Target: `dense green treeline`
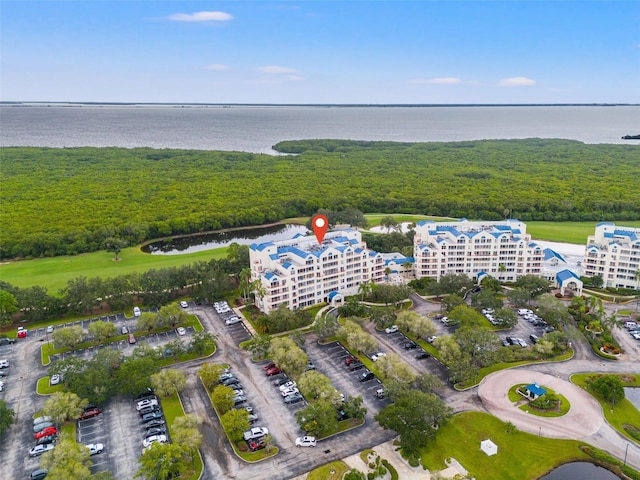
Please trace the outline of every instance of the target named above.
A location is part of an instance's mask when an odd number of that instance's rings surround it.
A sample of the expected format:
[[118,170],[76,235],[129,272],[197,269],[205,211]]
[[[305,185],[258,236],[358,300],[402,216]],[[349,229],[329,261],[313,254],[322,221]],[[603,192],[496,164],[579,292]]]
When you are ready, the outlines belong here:
[[80,253],[105,248],[107,239],[124,239],[129,246],[153,238],[269,222],[288,217],[314,214],[320,207],[339,211],[351,207],[367,212],[409,213],[499,220],[507,213],[523,220],[627,220],[640,218],[640,190],[636,184],[640,174],[640,148],[630,145],[586,145],[576,141],[530,139],[517,140],[406,144],[325,140],[282,142],[275,148],[298,155],[273,156],[238,152],[105,148],[48,149],[44,148],[3,148],[0,177],[1,225],[0,258],[33,257]]

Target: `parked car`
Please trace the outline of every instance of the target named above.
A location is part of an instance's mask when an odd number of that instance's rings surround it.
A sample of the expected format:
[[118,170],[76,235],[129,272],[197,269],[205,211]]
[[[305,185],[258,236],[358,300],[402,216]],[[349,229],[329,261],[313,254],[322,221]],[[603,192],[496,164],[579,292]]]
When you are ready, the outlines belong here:
[[140,308],[136,306],[136,307],[133,308],[133,313],[134,317],[138,317],[141,316],[141,312]]
[[17,338],[26,338],[28,333],[28,331],[22,327],[18,327],[17,332]]
[[371,360],[374,361],[374,362],[383,357],[386,356],[386,353],[382,352],[378,352],[371,355]]
[[246,441],[252,440],[266,436],[269,433],[267,428],[265,427],[254,427],[249,430],[243,433],[243,439]]
[[36,445],[44,445],[52,443],[57,439],[57,435],[48,435],[50,436],[45,436],[40,438],[36,440]]
[[391,326],[386,328],[385,331],[388,334],[390,334],[398,332],[398,329],[397,325],[393,325]]
[[148,447],[154,443],[167,443],[167,439],[166,435],[156,435],[154,436],[148,437],[143,440],[143,445],[144,447]]
[[296,387],[297,385],[295,381],[289,381],[279,386],[279,390],[282,391],[283,391],[290,388]]
[[258,415],[250,413],[247,418],[250,424],[252,424],[256,422],[259,418]]
[[166,428],[165,425],[165,420],[161,418],[153,420],[152,420],[145,423],[144,426],[148,430],[152,428]]
[[306,367],[306,371],[313,370],[317,369],[316,368],[315,366],[312,362],[308,362]]
[[293,387],[282,390],[281,391],[281,395],[284,397],[295,393],[299,393],[299,391],[297,388]]
[[418,346],[415,342],[411,341],[404,343],[404,348],[408,350],[411,349],[416,349]]
[[8,368],[10,366],[8,360],[4,359],[1,359],[0,362],[0,368]]
[[268,376],[271,376],[276,375],[282,373],[282,370],[278,367],[273,367],[273,368],[266,370],[265,374]]
[[166,434],[166,426],[162,425],[160,426],[155,427],[151,428],[148,428],[145,432],[145,437],[147,437],[155,435]]
[[148,413],[142,416],[140,421],[144,424],[154,420],[162,419],[164,418],[162,413],[160,412],[151,412],[153,413]]
[[188,308],[188,306],[189,306],[187,301],[181,301],[180,303],[180,307],[184,308]]
[[528,347],[528,344],[521,338],[517,338],[516,340],[517,344],[524,348]]
[[33,429],[34,433],[40,432],[46,428],[54,426],[54,423],[50,422],[42,422],[33,426]]
[[365,367],[365,365],[361,362],[358,361],[358,362],[351,363],[349,366],[349,370],[352,371],[356,371],[361,369]]
[[47,469],[37,469],[30,474],[29,479],[30,480],[41,480],[47,477],[48,471]]
[[429,358],[431,355],[427,352],[423,350],[415,355],[415,359],[419,359],[418,360]]
[[16,340],[12,338],[10,338],[2,337],[4,338],[0,338],[0,346],[3,345],[14,344]]
[[121,329],[121,333],[122,335],[126,335],[129,334],[129,330],[127,326],[122,326]]
[[99,408],[95,407],[93,408],[87,409],[83,412],[79,418],[82,419],[88,419],[96,416],[100,414],[101,412]]
[[44,437],[58,434],[58,430],[55,426],[51,426],[44,429],[34,434],[34,439],[38,439]]
[[245,394],[244,390],[240,389],[234,389],[233,392],[235,396],[244,396]]
[[219,376],[219,383],[223,383],[228,379],[235,378],[235,376],[231,373],[224,373]]
[[268,364],[262,367],[264,371],[266,371],[277,366],[274,362],[269,362]]
[[29,450],[29,454],[32,458],[33,457],[39,456],[48,451],[49,451],[53,450],[55,446],[52,444],[46,444],[44,445],[37,445],[33,447]]
[[277,378],[272,382],[274,386],[280,386],[290,381],[290,379],[288,376],[284,375],[278,378]]
[[37,417],[33,420],[33,424],[34,426],[40,423],[50,422],[52,421],[52,417],[46,416],[40,416],[42,417]]
[[236,382],[225,385],[223,385],[233,389],[234,390],[238,390],[243,388],[243,385],[238,381],[236,381]]
[[101,443],[96,443],[94,444],[87,444],[86,446],[89,450],[91,456],[102,453],[104,449],[104,445]]
[[538,336],[534,334],[531,334],[529,338],[533,344],[536,344],[539,340]]
[[385,396],[385,392],[384,388],[380,388],[382,389],[377,389],[375,393],[376,398],[381,399],[383,399]]
[[50,382],[49,380],[50,386],[51,386],[59,384],[61,379],[59,374],[55,374],[50,377]]
[[303,436],[305,437],[300,437],[296,438],[295,443],[296,447],[315,447],[317,443],[315,437],[309,436]]
[[225,320],[225,325],[228,326],[243,322],[242,321],[242,319],[236,316],[233,316]]
[[234,405],[239,405],[246,402],[246,397],[241,395],[240,395],[233,397],[233,401]]
[[360,382],[364,382],[372,380],[375,376],[372,371],[367,370],[366,371],[360,374],[359,379]]
[[300,402],[304,400],[304,397],[298,392],[297,392],[287,396],[283,398],[285,404],[294,404]]
[[159,407],[158,405],[154,405],[152,406],[146,407],[138,411],[139,415],[142,416],[146,414],[151,413],[158,411],[159,411]]
[[358,359],[352,356],[349,356],[345,358],[345,365],[348,366],[351,364],[359,361]]
[[266,447],[266,442],[263,437],[259,439],[255,440],[251,440],[247,442],[248,446],[251,451],[256,451],[262,449]]
[[179,327],[176,329],[176,333],[180,336],[185,336],[186,334],[186,329],[183,327]]
[[427,342],[432,343],[439,337],[437,336],[430,336],[427,338]]
[[146,399],[138,401],[136,405],[136,409],[139,411],[145,408],[152,406],[158,406],[158,400],[155,398],[149,398],[151,399]]

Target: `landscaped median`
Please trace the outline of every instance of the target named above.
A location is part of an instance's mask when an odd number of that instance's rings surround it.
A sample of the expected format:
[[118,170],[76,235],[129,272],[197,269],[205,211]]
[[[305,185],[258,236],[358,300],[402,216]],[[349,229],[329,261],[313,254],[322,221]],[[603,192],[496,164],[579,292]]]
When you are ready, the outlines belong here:
[[[508,393],[509,399],[515,403],[525,400],[518,408],[528,413],[543,417],[559,417],[565,415],[570,409],[570,403],[564,396],[557,393],[547,386],[541,385],[540,387],[545,390],[545,394],[535,400],[530,399],[519,392],[528,385],[525,384],[520,384],[512,386]],[[547,402],[543,401],[544,398]]]
[[[280,450],[268,440],[266,447],[252,452],[245,450],[242,446],[248,448],[245,442],[241,440],[235,442],[231,437],[235,435],[229,429],[238,426],[243,427],[234,429],[241,434],[241,430],[248,430],[249,425],[248,418],[248,412],[242,409],[236,410],[233,409],[233,400],[229,404],[224,397],[226,392],[217,392],[218,388],[227,389],[232,392],[230,388],[218,385],[217,378],[219,372],[222,372],[225,366],[221,365],[205,364],[198,372],[201,382],[210,399],[213,408],[236,455],[241,459],[247,462],[254,463],[275,456]],[[222,421],[223,415],[230,413],[235,418],[230,418],[228,423]],[[221,409],[225,410],[223,413]]]
[[[587,373],[585,374],[575,374],[570,377],[571,382],[581,387],[594,397],[601,405],[605,418],[609,424],[619,432],[637,443],[640,442],[640,411],[628,400],[624,396],[624,389],[619,394],[621,387],[633,387],[640,388],[640,374],[609,374]],[[602,377],[610,377],[615,384],[611,386],[604,382],[602,390],[592,383]],[[601,391],[605,392],[603,396]]]
[[59,391],[63,390],[63,385],[59,383],[60,384],[54,385],[50,385],[50,376],[46,376],[38,379],[36,389],[37,394],[45,396],[46,395],[50,395]]

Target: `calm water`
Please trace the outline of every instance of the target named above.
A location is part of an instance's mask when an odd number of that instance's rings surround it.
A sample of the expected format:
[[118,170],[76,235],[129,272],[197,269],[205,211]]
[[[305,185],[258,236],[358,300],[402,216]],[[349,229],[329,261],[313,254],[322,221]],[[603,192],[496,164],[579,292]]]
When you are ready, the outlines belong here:
[[541,480],[620,480],[620,478],[609,471],[603,468],[587,462],[574,462],[563,465],[559,467],[540,479]]
[[212,249],[227,246],[234,242],[243,245],[290,239],[298,233],[306,235],[308,232],[307,228],[301,225],[288,224],[265,227],[260,227],[184,237],[171,239],[164,242],[155,242],[142,247],[142,251],[153,254],[162,254],[167,255],[184,254]]
[[587,143],[626,143],[638,145],[638,141],[621,141],[621,135],[640,134],[640,106],[597,107],[593,106],[485,107],[343,107],[193,106],[17,106],[0,106],[0,145],[54,147],[105,146],[224,150],[272,153],[271,147],[280,140],[322,138],[400,141],[447,141],[541,137],[574,139]]

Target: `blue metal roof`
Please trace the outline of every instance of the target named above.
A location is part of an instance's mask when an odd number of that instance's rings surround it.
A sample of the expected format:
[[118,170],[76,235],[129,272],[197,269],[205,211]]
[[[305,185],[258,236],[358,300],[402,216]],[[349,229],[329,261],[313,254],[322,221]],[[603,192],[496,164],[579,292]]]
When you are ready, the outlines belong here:
[[264,274],[264,278],[268,280],[277,279],[278,277],[275,273],[271,272],[268,272]]
[[545,389],[536,384],[530,384],[525,387],[525,389],[529,391],[535,395],[540,396],[544,395],[548,392]]
[[556,258],[565,263],[566,263],[566,261],[563,256],[553,250],[549,248],[546,248],[543,250],[544,254],[544,261],[551,260],[549,259]]
[[333,291],[329,293],[328,298],[330,301],[334,299],[337,296],[341,296],[341,294],[337,291]]
[[286,262],[282,264],[283,268],[288,269],[293,265],[289,262]]
[[311,254],[309,253],[304,251],[294,246],[285,246],[287,247],[283,247],[279,248],[279,252],[282,253],[290,253],[299,257],[303,259],[305,259]]
[[250,249],[259,251],[263,251],[266,248],[270,246],[272,246],[275,244],[272,242],[264,242],[266,243],[256,244],[255,243],[250,245]]
[[576,280],[581,281],[579,277],[574,273],[571,271],[567,269],[561,271],[556,274],[556,281],[560,284],[567,280]]
[[270,254],[269,257],[271,260],[277,260],[279,259],[279,255],[277,254]]

